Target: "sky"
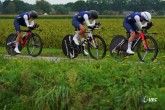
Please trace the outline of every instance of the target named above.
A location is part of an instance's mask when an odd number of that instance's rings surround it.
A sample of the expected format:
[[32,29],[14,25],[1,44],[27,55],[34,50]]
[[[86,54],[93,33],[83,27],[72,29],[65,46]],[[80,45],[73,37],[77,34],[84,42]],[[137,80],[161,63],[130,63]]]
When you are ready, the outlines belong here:
[[[70,2],[76,2],[78,0],[44,0],[47,1],[51,4],[66,4]],[[35,4],[36,0],[21,0],[24,1],[25,3],[34,4]],[[4,0],[0,0],[0,1],[4,2]]]

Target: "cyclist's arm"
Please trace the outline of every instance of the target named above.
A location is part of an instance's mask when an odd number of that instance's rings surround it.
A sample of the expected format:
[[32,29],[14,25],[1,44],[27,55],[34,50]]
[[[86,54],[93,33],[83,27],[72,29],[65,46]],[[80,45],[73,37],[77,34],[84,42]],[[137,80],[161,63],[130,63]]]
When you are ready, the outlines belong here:
[[[25,15],[23,17],[25,21],[27,27],[33,27],[34,23],[33,24],[32,23],[32,22],[29,24],[28,17],[29,16]],[[34,22],[34,19],[33,21]]]
[[92,27],[95,26],[95,22],[97,21],[93,20],[91,24],[90,24],[88,15],[86,14],[83,16],[87,25],[88,26]]
[[145,27],[147,26],[147,22],[146,21],[143,25],[141,21],[140,22],[140,17],[136,15],[134,18],[135,18],[137,24],[140,28]]
[[34,21],[33,19],[30,23],[30,25],[34,26]]

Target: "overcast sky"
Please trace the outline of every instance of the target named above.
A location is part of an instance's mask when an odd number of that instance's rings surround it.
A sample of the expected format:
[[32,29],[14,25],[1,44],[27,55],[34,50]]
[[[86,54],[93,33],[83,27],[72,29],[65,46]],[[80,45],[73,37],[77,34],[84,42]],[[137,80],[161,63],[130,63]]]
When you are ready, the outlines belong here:
[[[71,2],[76,2],[78,0],[44,0],[47,1],[51,4],[65,4]],[[21,0],[23,1],[30,4],[35,4],[36,2],[36,0]],[[1,1],[3,2],[5,0],[0,0]]]

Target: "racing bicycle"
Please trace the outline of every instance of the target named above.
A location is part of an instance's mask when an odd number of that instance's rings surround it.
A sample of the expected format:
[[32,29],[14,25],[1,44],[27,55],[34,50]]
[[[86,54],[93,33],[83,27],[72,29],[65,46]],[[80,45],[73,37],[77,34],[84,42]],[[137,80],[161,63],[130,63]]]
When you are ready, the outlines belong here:
[[[148,31],[147,30],[151,27],[144,27],[138,34],[139,37],[135,40],[133,41],[132,46],[132,50],[134,50],[136,45],[137,49],[137,54],[139,58],[142,62],[149,60],[153,60],[152,61],[156,59],[158,52],[158,46],[156,41],[151,35],[151,34],[154,35],[158,33],[148,33]],[[127,56],[130,55],[126,53],[126,52],[128,45],[128,39],[130,35],[127,32],[127,38],[126,38],[122,35],[116,35],[112,40],[110,44],[110,52],[111,56],[115,58],[120,58],[118,57],[122,58]]]
[[[41,37],[37,34],[32,32],[32,30],[35,30],[35,28],[28,28],[28,30],[21,30],[21,32],[25,32],[25,35],[22,40],[24,41],[22,43],[20,42],[18,47],[20,51],[22,50],[25,45],[27,46],[27,50],[30,55],[34,57],[37,57],[42,51],[43,43]],[[16,41],[15,42],[17,35],[16,33],[13,33],[9,35],[6,40],[6,49],[8,53],[8,54],[13,56],[17,54],[14,50]],[[43,30],[39,30],[37,31],[41,31]]]
[[[93,35],[92,33],[94,30],[98,30],[103,28],[94,27],[96,28],[88,28],[88,31],[86,31],[87,35],[88,35],[86,39],[87,39],[87,49],[91,58],[96,59],[101,59],[105,57],[106,51],[106,44],[104,40],[101,36],[97,35]],[[83,47],[81,43],[79,46],[74,43],[73,39],[73,35],[69,34],[65,36],[62,41],[62,48],[64,55],[70,58],[72,58],[72,59],[77,57],[79,53],[80,54],[83,53]],[[76,30],[75,32],[77,32]]]

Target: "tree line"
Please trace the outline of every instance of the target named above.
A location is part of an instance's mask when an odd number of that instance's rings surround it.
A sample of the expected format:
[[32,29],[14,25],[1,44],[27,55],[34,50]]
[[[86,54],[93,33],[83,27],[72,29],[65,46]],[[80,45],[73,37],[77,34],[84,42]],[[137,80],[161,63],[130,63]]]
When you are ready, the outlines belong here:
[[51,4],[47,1],[43,0],[36,0],[36,3],[34,4],[28,4],[21,0],[6,0],[3,2],[0,1],[0,13],[5,14],[18,14],[25,11],[34,10],[42,14],[44,13],[53,14],[68,14],[72,12],[77,12],[85,10],[92,10],[92,9],[96,10],[101,14],[107,15],[108,14],[122,14],[123,12],[130,11],[138,11],[136,12],[145,11],[153,11],[160,15],[164,15],[165,13],[165,1],[163,0],[89,0],[83,1],[85,0],[79,0],[73,3],[72,2],[65,4],[55,5]]

